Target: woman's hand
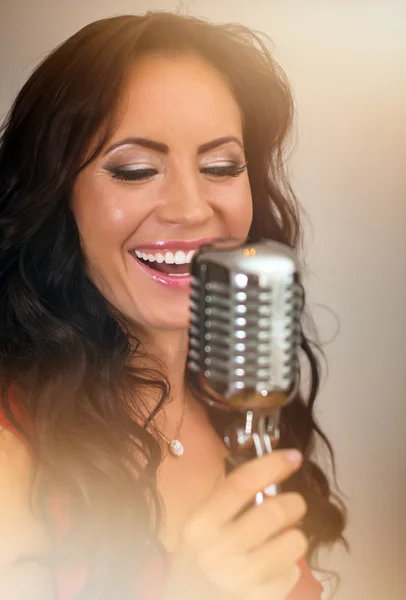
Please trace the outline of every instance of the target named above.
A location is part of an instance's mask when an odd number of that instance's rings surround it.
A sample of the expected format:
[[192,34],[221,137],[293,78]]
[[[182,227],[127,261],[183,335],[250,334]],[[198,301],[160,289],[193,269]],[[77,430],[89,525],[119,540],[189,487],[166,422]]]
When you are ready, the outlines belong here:
[[302,497],[295,493],[286,493],[266,498],[262,505],[254,506],[242,512],[247,503],[253,503],[256,493],[271,484],[283,482],[301,465],[301,456],[298,452],[281,450],[243,464],[225,478],[199,510],[187,523],[184,529],[169,578],[165,600],[250,600],[284,600],[298,579],[300,570],[296,567],[296,562],[306,554],[307,541],[303,533],[294,527],[306,514],[306,506]]

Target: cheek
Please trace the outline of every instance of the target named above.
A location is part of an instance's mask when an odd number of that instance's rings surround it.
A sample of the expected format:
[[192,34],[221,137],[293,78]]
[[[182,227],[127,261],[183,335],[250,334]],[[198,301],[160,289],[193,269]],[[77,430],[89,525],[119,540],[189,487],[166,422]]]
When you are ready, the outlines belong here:
[[248,177],[239,185],[234,187],[227,196],[222,204],[224,218],[228,226],[229,232],[232,237],[241,237],[245,238],[248,234],[251,225],[253,214],[253,206],[251,192]]
[[134,219],[138,218],[134,214],[134,203],[120,193],[107,181],[93,179],[92,182],[84,181],[80,182],[75,189],[72,201],[72,209],[80,235],[82,249],[87,265],[86,270],[89,277],[102,293],[112,304],[121,306],[118,298],[125,298],[125,263],[123,259],[123,247],[127,239],[133,231]]
[[132,225],[138,217],[134,212],[135,205],[130,198],[124,198],[109,183],[104,181],[97,185],[90,186],[85,183],[77,186],[73,199],[73,211],[80,234],[83,248],[88,259],[95,260],[102,256],[112,253],[116,250],[120,250],[126,239],[132,232]]

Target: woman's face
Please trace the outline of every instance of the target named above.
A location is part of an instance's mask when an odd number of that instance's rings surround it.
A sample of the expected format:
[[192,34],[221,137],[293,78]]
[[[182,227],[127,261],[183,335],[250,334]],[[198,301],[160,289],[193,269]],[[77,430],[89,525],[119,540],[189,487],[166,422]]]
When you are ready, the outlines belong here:
[[119,126],[101,154],[80,173],[75,184],[72,205],[88,267],[89,276],[107,299],[118,309],[144,330],[187,328],[189,319],[188,296],[190,259],[200,244],[217,237],[247,237],[252,218],[252,201],[243,148],[241,115],[237,103],[222,77],[213,67],[198,57],[169,58],[158,56],[148,56],[139,61],[134,69],[119,109]]

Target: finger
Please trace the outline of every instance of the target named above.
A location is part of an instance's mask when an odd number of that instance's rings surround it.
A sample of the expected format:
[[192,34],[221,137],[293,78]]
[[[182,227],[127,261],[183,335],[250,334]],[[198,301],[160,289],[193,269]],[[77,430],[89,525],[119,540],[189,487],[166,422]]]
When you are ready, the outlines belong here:
[[253,507],[244,513],[237,519],[227,524],[223,529],[222,538],[213,550],[216,554],[225,556],[231,553],[245,552],[256,548],[272,536],[285,529],[294,525],[303,518],[307,510],[306,504],[302,496],[296,493],[285,493],[272,498],[266,499],[262,505]]
[[279,543],[273,544],[269,543],[263,552],[242,553],[226,556],[221,560],[213,561],[213,557],[203,554],[199,563],[211,584],[233,597],[245,594],[247,598],[255,598],[254,589],[261,599],[263,590],[268,590],[267,600],[271,598],[285,598],[275,593],[279,590],[289,590],[297,580],[300,570],[297,566],[298,561],[292,557],[296,555],[301,558],[305,553],[307,546],[307,541],[299,530],[290,530],[291,535],[282,534],[278,539]]
[[281,483],[300,467],[302,460],[302,454],[296,450],[279,450],[247,462],[235,469],[217,488],[196,516],[196,523],[200,520],[206,524],[211,523],[215,528],[233,519],[249,502],[254,500],[257,493],[273,483]]
[[301,575],[301,571],[298,565],[290,563],[289,568],[271,579],[263,581],[253,581],[243,575],[245,568],[245,555],[241,555],[232,557],[227,561],[209,566],[208,571],[204,567],[204,572],[212,589],[222,590],[221,598],[232,598],[237,600],[237,598],[253,600],[257,598],[263,600],[277,599],[280,600],[285,599],[285,595],[295,586]]
[[250,589],[250,599],[255,600],[268,600],[272,599],[285,600],[289,593],[295,588],[301,577],[301,569],[295,564],[290,570],[285,573],[279,578],[258,586],[255,586],[252,591]]
[[298,529],[289,529],[289,530],[277,536],[259,548],[250,553],[245,555],[246,559],[244,566],[244,572],[241,576],[242,580],[247,584],[264,584],[280,578],[285,573],[291,569],[293,564],[295,564],[306,555],[308,544],[306,536]]

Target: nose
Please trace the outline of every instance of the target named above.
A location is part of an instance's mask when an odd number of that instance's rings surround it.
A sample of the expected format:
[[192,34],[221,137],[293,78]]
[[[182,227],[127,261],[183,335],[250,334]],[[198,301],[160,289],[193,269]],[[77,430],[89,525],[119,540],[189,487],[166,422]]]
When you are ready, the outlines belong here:
[[205,195],[198,181],[198,178],[192,174],[187,175],[178,173],[166,187],[164,199],[156,209],[156,216],[159,221],[169,224],[198,228],[208,222],[213,216],[214,212],[209,200]]

